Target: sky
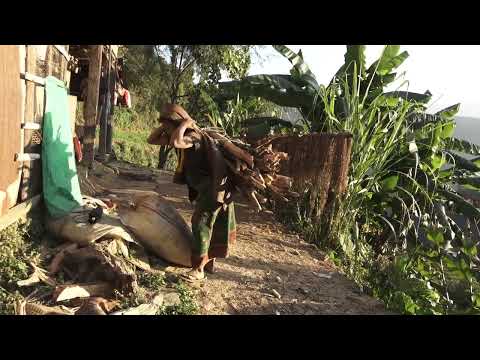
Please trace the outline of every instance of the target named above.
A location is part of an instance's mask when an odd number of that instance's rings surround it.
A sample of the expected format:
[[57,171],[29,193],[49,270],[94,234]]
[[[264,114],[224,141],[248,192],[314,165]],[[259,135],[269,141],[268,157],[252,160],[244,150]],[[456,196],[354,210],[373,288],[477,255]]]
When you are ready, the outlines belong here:
[[[461,103],[459,116],[476,117],[480,118],[480,94],[478,90],[480,85],[480,45],[401,45],[401,51],[407,51],[410,56],[397,70],[398,74],[405,72],[401,80],[394,83],[388,90],[395,90],[404,80],[408,80],[408,91],[423,93],[428,89],[433,94],[429,111],[434,112],[457,103]],[[344,61],[345,45],[286,45],[296,53],[301,48],[305,60],[320,84],[327,84]],[[271,46],[268,45],[259,50],[262,59],[254,58],[249,74],[288,74],[291,67],[290,62],[274,50]],[[367,67],[380,56],[383,45],[368,45],[366,53]],[[401,89],[406,91],[406,84]]]

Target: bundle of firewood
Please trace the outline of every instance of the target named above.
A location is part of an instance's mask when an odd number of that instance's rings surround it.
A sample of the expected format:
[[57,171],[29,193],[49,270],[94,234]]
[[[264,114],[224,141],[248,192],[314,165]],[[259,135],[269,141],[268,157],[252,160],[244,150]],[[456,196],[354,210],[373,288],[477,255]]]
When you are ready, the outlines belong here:
[[297,197],[298,194],[290,190],[292,183],[292,178],[279,174],[280,168],[280,162],[288,159],[288,154],[274,151],[270,143],[266,142],[255,144],[248,144],[236,139],[230,139],[216,131],[208,130],[203,130],[203,133],[214,139],[218,147],[224,156],[227,165],[230,171],[230,177],[238,190],[260,211],[262,210],[262,205],[266,203],[269,195],[278,200],[288,202],[288,198]]
[[279,174],[281,161],[288,159],[287,153],[273,151],[270,140],[266,139],[256,144],[248,144],[237,139],[230,139],[216,129],[202,129],[197,124],[181,106],[174,104],[165,104],[161,118],[177,122],[180,126],[178,136],[180,140],[187,129],[193,130],[199,134],[214,141],[224,157],[230,173],[229,179],[241,193],[260,211],[262,210],[261,204],[265,204],[267,200],[266,196],[270,195],[278,200],[287,201],[289,197],[295,197],[299,195],[290,190],[292,183],[291,178]]

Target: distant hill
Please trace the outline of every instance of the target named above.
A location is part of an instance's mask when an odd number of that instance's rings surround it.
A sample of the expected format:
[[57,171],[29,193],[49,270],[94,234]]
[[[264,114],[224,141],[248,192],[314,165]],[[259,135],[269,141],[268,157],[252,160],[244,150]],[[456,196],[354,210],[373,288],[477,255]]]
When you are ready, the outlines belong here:
[[[456,122],[456,128],[454,136],[460,139],[470,141],[468,142],[474,143],[480,146],[480,118],[470,117],[458,116],[455,118]],[[280,111],[280,115],[279,117],[294,124],[298,123],[302,117],[301,113],[298,109],[289,107],[277,107]],[[268,116],[271,114],[265,114],[262,116]]]
[[454,136],[460,139],[465,140],[480,145],[480,118],[458,116],[455,118],[456,122],[456,128]]

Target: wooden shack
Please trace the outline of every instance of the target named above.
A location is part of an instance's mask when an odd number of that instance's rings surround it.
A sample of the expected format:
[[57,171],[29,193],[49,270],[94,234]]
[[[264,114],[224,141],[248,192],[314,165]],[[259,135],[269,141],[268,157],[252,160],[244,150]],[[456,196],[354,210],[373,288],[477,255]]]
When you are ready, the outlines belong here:
[[1,166],[0,177],[0,230],[9,225],[25,214],[42,200],[42,162],[41,155],[42,125],[45,103],[45,77],[53,76],[64,82],[69,94],[72,128],[76,128],[77,102],[81,100],[80,85],[82,81],[87,84],[87,99],[83,116],[85,120],[83,137],[84,143],[84,161],[87,166],[93,163],[93,153],[98,116],[100,79],[102,68],[107,70],[108,76],[116,70],[119,45],[0,45],[0,162]]

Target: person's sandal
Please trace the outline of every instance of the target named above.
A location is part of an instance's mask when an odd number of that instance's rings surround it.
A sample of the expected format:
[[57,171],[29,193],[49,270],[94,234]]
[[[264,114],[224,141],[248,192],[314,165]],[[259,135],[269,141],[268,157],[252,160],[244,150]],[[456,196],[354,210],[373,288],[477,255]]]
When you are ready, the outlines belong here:
[[215,258],[214,258],[210,260],[209,261],[204,267],[204,271],[205,271],[211,274],[215,273]]
[[202,273],[195,270],[190,270],[189,272],[181,275],[182,278],[188,282],[202,281],[207,279],[205,273]]

